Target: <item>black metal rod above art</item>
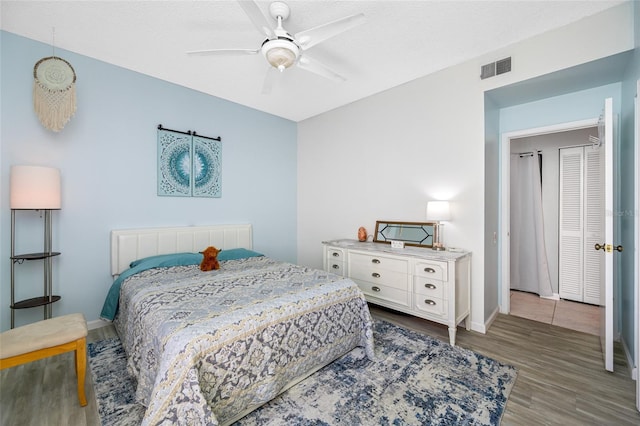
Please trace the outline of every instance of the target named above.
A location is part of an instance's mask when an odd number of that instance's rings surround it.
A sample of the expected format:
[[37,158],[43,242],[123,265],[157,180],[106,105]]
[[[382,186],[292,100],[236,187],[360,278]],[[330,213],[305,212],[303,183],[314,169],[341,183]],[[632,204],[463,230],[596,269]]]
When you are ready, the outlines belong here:
[[201,135],[196,133],[196,131],[186,130],[188,131],[182,131],[165,128],[160,123],[157,128],[159,129],[157,130],[161,130],[182,134],[196,136],[203,138],[217,141],[221,141],[221,137],[210,137]]

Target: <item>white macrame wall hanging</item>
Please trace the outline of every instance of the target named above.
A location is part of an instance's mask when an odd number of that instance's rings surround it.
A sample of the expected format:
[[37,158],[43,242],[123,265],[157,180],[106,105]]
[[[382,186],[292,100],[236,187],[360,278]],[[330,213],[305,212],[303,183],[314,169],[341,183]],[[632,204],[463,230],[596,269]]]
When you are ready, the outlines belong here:
[[55,132],[60,132],[76,111],[76,91],[75,87],[76,75],[74,70],[70,63],[63,59],[55,56],[40,59],[34,66],[34,75],[33,96],[35,112],[43,126]]

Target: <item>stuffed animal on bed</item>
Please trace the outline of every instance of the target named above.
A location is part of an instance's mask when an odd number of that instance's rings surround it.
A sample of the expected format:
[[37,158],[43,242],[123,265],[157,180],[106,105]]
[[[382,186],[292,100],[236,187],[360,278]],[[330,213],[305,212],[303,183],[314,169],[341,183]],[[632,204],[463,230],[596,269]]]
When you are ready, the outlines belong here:
[[217,259],[217,256],[220,251],[222,251],[213,246],[208,246],[204,251],[199,253],[203,254],[203,259],[200,265],[200,269],[203,271],[208,271],[220,269],[220,265]]

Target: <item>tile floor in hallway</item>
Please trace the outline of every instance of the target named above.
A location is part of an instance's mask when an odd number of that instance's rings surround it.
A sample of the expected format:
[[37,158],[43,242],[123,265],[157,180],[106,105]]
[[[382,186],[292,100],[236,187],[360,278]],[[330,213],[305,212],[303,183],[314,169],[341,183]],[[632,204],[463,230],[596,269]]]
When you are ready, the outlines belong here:
[[511,291],[510,307],[512,315],[550,324],[591,334],[600,335],[600,309],[598,306],[564,300],[553,300],[540,298],[538,295],[520,291]]

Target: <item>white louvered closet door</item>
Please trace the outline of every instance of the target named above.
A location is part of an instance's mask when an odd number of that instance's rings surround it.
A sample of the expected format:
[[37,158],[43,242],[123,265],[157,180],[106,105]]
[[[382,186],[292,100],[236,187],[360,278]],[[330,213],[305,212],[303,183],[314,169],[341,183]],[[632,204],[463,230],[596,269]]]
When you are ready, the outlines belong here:
[[589,147],[560,148],[560,157],[559,252],[559,292],[560,298],[599,305],[600,299],[601,266],[602,256],[592,247],[602,239],[600,230],[602,221],[602,187],[599,150]]
[[583,168],[584,162],[582,147],[560,149],[559,234],[559,294],[561,298],[578,301],[582,301],[584,256],[583,255],[584,242],[583,235],[583,177],[584,173]]
[[604,279],[604,270],[603,266],[604,256],[598,251],[594,249],[595,244],[600,243],[605,240],[602,234],[603,212],[604,187],[601,171],[601,152],[598,148],[590,147],[584,147],[585,161],[585,183],[584,246],[584,281],[583,302],[598,305],[600,304],[600,286]]

